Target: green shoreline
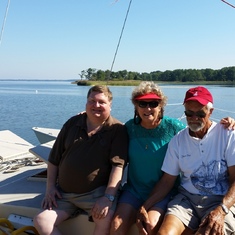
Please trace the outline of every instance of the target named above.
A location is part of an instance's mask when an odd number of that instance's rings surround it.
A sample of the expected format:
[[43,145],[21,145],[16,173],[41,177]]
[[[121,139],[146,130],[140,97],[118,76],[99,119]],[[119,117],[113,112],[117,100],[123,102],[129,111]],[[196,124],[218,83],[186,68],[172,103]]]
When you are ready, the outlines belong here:
[[[142,81],[138,80],[134,80],[118,81],[93,81],[83,80],[80,80],[76,81],[70,83],[75,84],[76,84],[79,86],[88,86],[99,85],[118,86],[135,86],[139,85]],[[157,81],[153,81],[156,83],[160,85],[214,85],[231,86],[235,86],[235,82],[231,81],[204,81],[186,82],[173,82]]]

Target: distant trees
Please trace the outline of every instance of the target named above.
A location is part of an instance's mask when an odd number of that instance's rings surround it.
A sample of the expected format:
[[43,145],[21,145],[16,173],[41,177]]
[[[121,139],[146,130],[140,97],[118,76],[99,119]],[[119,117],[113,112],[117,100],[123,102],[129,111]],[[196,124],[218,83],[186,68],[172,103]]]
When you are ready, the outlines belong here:
[[90,68],[86,70],[81,71],[80,78],[93,81],[98,80],[98,81],[113,80],[139,80],[146,81],[144,80],[153,81],[179,82],[184,82],[207,81],[230,81],[235,82],[235,66],[232,67],[225,67],[221,69],[217,70],[209,69],[210,68],[204,69],[177,69],[172,71],[168,70],[164,71],[165,72],[159,71],[155,71],[148,73],[145,72],[141,73],[124,70],[116,72],[111,71],[107,70],[106,71],[94,69],[95,68]]

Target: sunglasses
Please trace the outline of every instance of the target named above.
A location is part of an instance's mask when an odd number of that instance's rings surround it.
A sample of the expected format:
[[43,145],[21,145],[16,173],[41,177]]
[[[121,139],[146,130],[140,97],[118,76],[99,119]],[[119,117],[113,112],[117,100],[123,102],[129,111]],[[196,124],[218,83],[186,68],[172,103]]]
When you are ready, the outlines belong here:
[[148,102],[144,101],[139,101],[138,104],[139,107],[142,108],[146,108],[148,106],[151,108],[156,108],[159,104],[159,102],[157,101],[152,101]]
[[186,116],[187,117],[191,117],[195,116],[201,118],[205,118],[205,117],[207,114],[203,111],[194,112],[189,110],[188,110],[184,111],[184,112]]

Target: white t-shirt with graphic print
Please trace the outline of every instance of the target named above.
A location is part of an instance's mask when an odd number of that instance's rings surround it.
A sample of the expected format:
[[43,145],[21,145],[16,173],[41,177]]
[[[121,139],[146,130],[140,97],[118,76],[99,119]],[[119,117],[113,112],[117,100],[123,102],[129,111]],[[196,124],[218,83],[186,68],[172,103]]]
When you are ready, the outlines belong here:
[[181,131],[173,137],[169,144],[162,168],[163,171],[171,175],[177,175],[181,174],[181,186],[185,188],[189,192],[193,194],[206,195],[225,195],[229,187],[228,180],[228,175],[227,168],[231,166],[235,165],[235,131],[226,129],[222,124],[213,122],[206,135],[201,139],[193,137],[189,135],[189,127]]

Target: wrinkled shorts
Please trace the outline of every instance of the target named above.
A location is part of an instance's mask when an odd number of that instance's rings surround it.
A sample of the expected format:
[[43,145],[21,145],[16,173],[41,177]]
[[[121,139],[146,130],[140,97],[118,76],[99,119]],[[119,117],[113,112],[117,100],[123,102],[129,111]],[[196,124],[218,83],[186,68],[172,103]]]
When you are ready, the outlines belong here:
[[[59,188],[60,193],[62,197],[61,199],[59,198],[57,199],[57,203],[58,207],[55,209],[60,210],[62,210],[66,212],[70,215],[70,218],[76,217],[77,215],[82,214],[87,214],[89,218],[89,221],[93,221],[91,214],[91,211],[93,207],[98,199],[104,196],[106,188],[106,186],[102,186],[92,191],[82,194],[70,193],[66,193],[64,192]],[[117,202],[117,197],[115,197],[115,199],[110,210],[111,210],[115,211]]]
[[[168,209],[166,214],[172,214],[179,218],[184,224],[186,226],[193,230],[197,230],[202,220],[209,214],[211,210],[215,209],[222,201],[223,196],[217,195],[211,196],[207,196],[195,195],[190,193],[183,188],[179,186],[179,193],[170,201],[168,205]],[[229,213],[225,217],[224,225],[225,229],[225,234],[235,234],[235,206],[231,206]]]

